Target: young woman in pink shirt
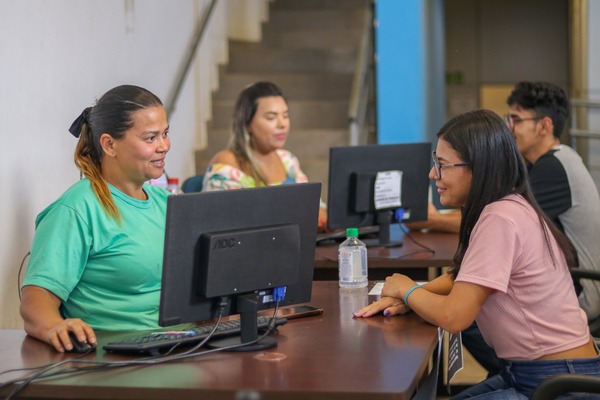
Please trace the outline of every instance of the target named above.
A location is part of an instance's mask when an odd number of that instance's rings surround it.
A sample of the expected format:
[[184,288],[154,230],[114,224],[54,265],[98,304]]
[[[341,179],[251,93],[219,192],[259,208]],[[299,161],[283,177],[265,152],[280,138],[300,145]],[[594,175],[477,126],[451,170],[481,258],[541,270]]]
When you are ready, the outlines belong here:
[[380,300],[356,312],[355,317],[368,317],[382,311],[386,316],[406,313],[411,309],[427,321],[453,333],[459,333],[476,321],[484,338],[506,365],[501,373],[458,394],[454,399],[472,398],[499,399],[527,399],[540,382],[549,376],[559,373],[576,373],[600,376],[600,357],[589,332],[585,313],[580,309],[568,269],[574,263],[570,243],[539,209],[529,186],[526,167],[509,129],[499,116],[489,110],[476,110],[455,117],[441,128],[429,178],[435,180],[442,205],[462,208],[459,245],[450,272],[422,286],[405,275],[397,274],[387,278]]

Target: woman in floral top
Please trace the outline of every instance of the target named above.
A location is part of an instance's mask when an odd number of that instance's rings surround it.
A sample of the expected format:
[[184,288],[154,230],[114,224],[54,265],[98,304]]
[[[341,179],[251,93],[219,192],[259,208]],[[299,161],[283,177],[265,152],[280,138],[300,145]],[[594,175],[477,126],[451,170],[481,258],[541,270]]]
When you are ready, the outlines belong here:
[[[204,178],[203,191],[226,190],[292,183],[307,183],[308,179],[302,171],[298,160],[292,153],[283,149],[289,133],[290,121],[287,103],[282,92],[275,84],[268,82],[257,82],[244,89],[240,94],[236,103],[233,122],[233,132],[228,148],[217,153],[210,162]],[[319,215],[319,230],[324,230],[326,225],[326,212],[323,202]]]

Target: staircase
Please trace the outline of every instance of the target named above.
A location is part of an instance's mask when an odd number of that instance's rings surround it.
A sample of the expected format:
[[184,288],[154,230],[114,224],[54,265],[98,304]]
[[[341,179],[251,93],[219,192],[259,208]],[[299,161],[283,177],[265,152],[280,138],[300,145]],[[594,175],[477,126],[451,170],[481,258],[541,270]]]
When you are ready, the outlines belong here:
[[209,161],[216,152],[225,148],[229,139],[234,105],[240,91],[249,84],[261,80],[272,81],[282,89],[288,101],[291,125],[290,134],[285,147],[297,156],[310,181],[321,182],[323,199],[327,199],[328,159],[330,147],[348,145],[348,106],[359,44],[369,0],[275,0],[270,6],[268,23],[263,24],[263,40],[258,43],[229,41],[229,64],[221,67],[219,90],[213,94],[213,117],[208,126],[207,148],[196,154],[197,173],[203,174]]

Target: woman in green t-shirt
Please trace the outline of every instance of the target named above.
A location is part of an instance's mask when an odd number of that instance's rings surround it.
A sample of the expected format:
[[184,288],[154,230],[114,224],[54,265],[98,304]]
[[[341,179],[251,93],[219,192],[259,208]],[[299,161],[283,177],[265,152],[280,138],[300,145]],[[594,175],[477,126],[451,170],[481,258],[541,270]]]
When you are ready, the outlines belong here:
[[22,289],[21,314],[27,334],[52,345],[59,352],[73,349],[70,332],[81,342],[96,343],[95,329],[109,330],[146,329],[157,326],[162,260],[162,242],[164,228],[168,191],[145,184],[148,180],[160,177],[164,173],[165,157],[170,148],[166,113],[160,100],[148,90],[132,85],[114,87],[101,97],[93,107],[86,108],[68,130],[79,139],[75,152],[75,162],[85,178],[76,183],[37,217],[31,255]]

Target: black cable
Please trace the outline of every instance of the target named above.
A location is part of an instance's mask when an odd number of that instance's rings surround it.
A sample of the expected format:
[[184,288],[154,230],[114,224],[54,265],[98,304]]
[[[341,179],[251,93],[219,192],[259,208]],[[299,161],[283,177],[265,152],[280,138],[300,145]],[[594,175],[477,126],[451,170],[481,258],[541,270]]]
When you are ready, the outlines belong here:
[[409,231],[404,225],[400,224],[400,229],[404,232],[405,236],[406,237],[418,246],[431,253],[432,255],[435,254],[435,250],[419,242],[415,239],[412,236]]
[[[277,301],[274,311],[267,328],[264,334],[251,342],[236,344],[220,348],[211,349],[200,352],[194,351],[203,346],[213,335],[217,329],[223,315],[224,307],[220,303],[219,310],[219,315],[213,328],[207,337],[203,341],[186,352],[174,355],[169,355],[180,343],[174,346],[165,354],[157,356],[124,361],[100,361],[84,360],[80,358],[86,356],[89,352],[68,360],[64,360],[56,363],[43,365],[39,367],[8,370],[0,372],[0,375],[10,372],[32,370],[37,371],[26,378],[19,378],[0,384],[0,388],[13,384],[19,384],[9,395],[5,400],[10,400],[30,383],[37,379],[41,379],[59,376],[72,373],[79,373],[88,372],[100,369],[106,369],[139,365],[153,365],[196,357],[216,352],[229,350],[257,343],[263,340],[275,327],[277,312],[280,304]],[[61,370],[48,373],[51,370],[66,364],[90,364],[83,367],[79,367]]]
[[[25,371],[32,370],[39,370],[39,369],[48,367],[57,364],[55,363],[51,363],[36,367],[34,367],[22,368],[12,369],[1,371],[0,370],[0,375],[6,374],[7,373]],[[69,361],[80,359],[86,356],[90,353],[91,353],[92,349],[91,349],[81,354],[76,357],[69,359]],[[0,387],[5,384],[3,382],[0,386]]]
[[[6,400],[9,400],[13,398],[21,391],[30,383],[34,380],[42,376],[46,372],[50,370],[58,367],[65,364],[72,362],[72,360],[65,360],[52,364],[48,364],[40,368],[37,372],[32,374],[28,377],[23,380],[20,385],[13,389],[10,394],[6,398]],[[81,356],[87,355],[86,353]]]
[[20,266],[18,270],[17,285],[17,289],[20,302],[21,300],[21,292],[20,288],[21,280],[21,274],[25,261],[30,254],[30,252],[27,252],[25,256],[23,258],[21,262]]

